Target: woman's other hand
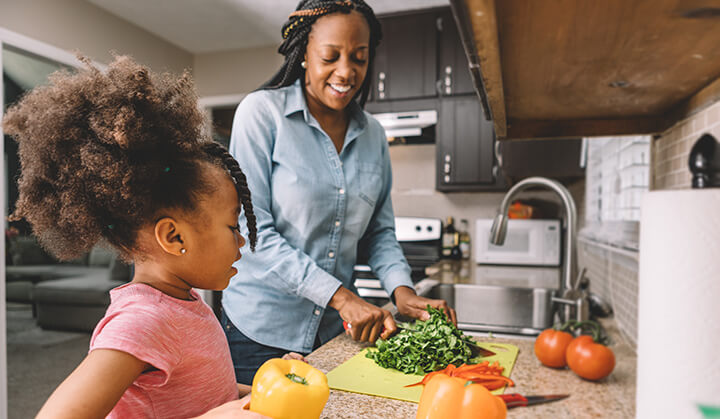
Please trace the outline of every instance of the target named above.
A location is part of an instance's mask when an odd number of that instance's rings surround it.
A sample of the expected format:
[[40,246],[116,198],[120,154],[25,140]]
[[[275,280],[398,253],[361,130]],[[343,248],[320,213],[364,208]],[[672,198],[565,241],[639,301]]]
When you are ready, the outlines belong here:
[[398,329],[390,312],[373,305],[367,302],[346,288],[340,287],[328,304],[337,310],[342,318],[348,325],[347,333],[355,340],[374,343],[379,337],[385,339],[392,335]]
[[290,352],[282,356],[283,361],[284,360],[297,360],[308,363],[307,362],[307,360],[301,354],[293,352]]
[[438,309],[442,309],[453,324],[457,325],[456,311],[449,307],[446,301],[438,299],[430,299],[418,296],[413,289],[403,286],[395,288],[394,295],[397,309],[400,314],[415,318],[421,320],[425,320],[429,319],[429,314],[426,309],[427,305]]
[[249,394],[241,399],[228,402],[217,407],[196,418],[197,419],[232,419],[236,418],[253,419],[272,419],[260,414],[249,410],[251,396]]

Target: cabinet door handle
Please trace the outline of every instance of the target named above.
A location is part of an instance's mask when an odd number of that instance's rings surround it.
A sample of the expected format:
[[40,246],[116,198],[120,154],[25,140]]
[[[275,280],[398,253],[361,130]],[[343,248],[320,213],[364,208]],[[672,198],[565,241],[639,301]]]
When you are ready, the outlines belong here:
[[377,85],[378,93],[378,98],[380,99],[384,99],[385,97],[385,87],[386,73],[382,72],[379,72],[378,77],[379,80]]
[[445,94],[450,95],[452,94],[452,76],[453,70],[451,66],[446,66],[445,68],[444,85]]
[[445,184],[450,183],[451,179],[451,169],[452,171],[451,164],[451,155],[449,154],[445,154],[444,159],[444,165],[443,170],[444,178],[443,176],[444,182]]
[[498,166],[502,167],[503,165],[503,159],[501,147],[501,142],[497,140],[495,140],[494,149],[495,158],[498,164]]

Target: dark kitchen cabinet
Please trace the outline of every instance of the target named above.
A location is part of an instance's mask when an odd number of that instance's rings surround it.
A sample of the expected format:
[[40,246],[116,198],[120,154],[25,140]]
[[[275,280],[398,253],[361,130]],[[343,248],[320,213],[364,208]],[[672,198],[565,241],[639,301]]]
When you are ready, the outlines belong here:
[[436,96],[437,66],[437,11],[432,11],[405,15],[390,16],[381,18],[383,38],[376,52],[374,67],[373,87],[371,91],[371,101],[381,101],[429,97]]
[[474,87],[468,65],[468,61],[465,53],[456,23],[450,10],[448,9],[439,13],[437,20],[437,27],[439,34],[438,75],[438,91],[441,96],[445,96],[469,94],[474,94]]
[[478,99],[474,95],[446,98],[440,100],[439,117],[436,140],[436,189],[443,192],[462,191],[484,191],[503,190],[507,187],[495,161],[494,150],[495,135],[492,121],[485,120],[482,108]]

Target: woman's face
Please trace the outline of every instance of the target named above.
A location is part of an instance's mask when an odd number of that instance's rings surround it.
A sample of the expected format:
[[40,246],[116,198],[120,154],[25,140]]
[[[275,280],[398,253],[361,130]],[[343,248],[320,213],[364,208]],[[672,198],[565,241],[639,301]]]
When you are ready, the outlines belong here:
[[306,63],[305,90],[309,106],[325,110],[338,111],[344,110],[359,90],[366,76],[368,68],[370,30],[364,15],[353,10],[350,14],[334,13],[319,18],[313,25],[309,35],[305,58]]

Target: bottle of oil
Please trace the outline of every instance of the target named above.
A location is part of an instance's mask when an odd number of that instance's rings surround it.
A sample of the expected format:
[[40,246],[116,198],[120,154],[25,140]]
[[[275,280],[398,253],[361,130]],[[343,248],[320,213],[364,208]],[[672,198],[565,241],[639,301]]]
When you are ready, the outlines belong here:
[[442,257],[450,259],[453,255],[453,248],[459,245],[459,235],[454,225],[454,219],[451,215],[447,217],[446,225],[444,226],[442,240]]
[[469,222],[465,219],[461,220],[462,229],[459,234],[459,247],[461,254],[461,258],[464,260],[468,260],[470,257],[471,248],[469,230]]

